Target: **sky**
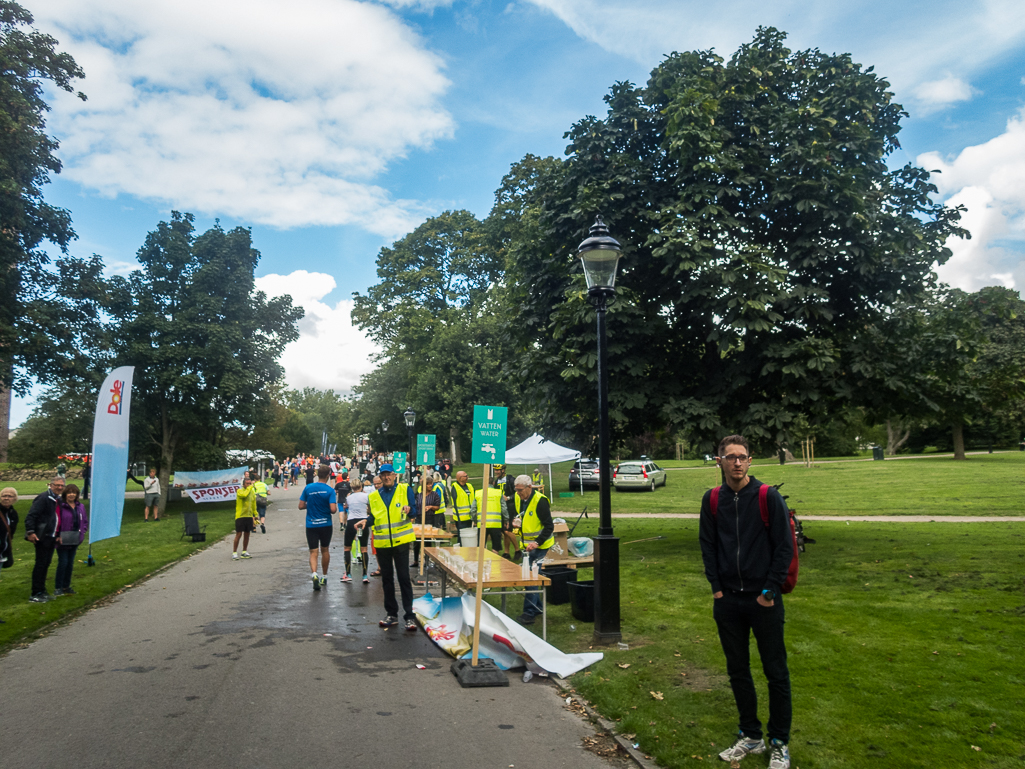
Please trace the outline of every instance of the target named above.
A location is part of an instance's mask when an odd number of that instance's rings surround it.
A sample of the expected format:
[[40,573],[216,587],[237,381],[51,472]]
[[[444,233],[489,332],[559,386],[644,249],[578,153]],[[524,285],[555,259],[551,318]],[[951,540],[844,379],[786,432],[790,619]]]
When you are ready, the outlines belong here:
[[[376,254],[429,217],[454,208],[486,217],[504,173],[525,154],[563,156],[565,132],[584,115],[604,115],[603,97],[617,80],[642,84],[667,52],[710,48],[727,58],[763,24],[784,30],[791,48],[846,52],[887,79],[907,112],[893,166],[911,162],[934,171],[940,201],[968,207],[962,221],[973,237],[950,243],[954,256],[937,270],[943,281],[970,291],[989,285],[1025,288],[1025,4],[1019,0],[903,2],[782,0],[497,0],[156,0],[21,0],[41,30],[53,35],[87,73],[75,86],[89,97],[84,102],[60,91],[52,94],[47,130],[59,140],[63,170],[46,189],[47,201],[70,210],[78,237],[70,249],[78,255],[100,254],[111,274],[131,271],[146,234],[175,210],[193,212],[199,232],[215,224],[250,227],[260,258],[257,287],[271,295],[287,293],[306,310],[298,339],[281,353],[288,386],[348,391],[374,366],[375,340],[350,324],[352,294],[377,283]],[[13,399],[11,425],[18,425],[31,411],[33,396]]]

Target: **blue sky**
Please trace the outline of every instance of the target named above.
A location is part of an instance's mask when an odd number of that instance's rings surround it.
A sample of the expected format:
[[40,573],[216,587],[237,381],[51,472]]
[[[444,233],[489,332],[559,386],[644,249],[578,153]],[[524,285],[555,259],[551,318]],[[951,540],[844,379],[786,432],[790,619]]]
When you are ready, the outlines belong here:
[[[942,279],[969,290],[992,284],[1025,287],[1025,2],[899,2],[694,2],[690,0],[364,0],[201,0],[23,0],[40,28],[54,35],[85,69],[86,103],[56,93],[49,122],[66,168],[47,190],[50,201],[70,209],[79,238],[72,251],[101,254],[111,272],[128,271],[146,234],[173,209],[195,213],[198,225],[250,226],[261,254],[260,285],[269,293],[290,292],[307,310],[300,338],[282,354],[289,385],[347,390],[372,366],[373,342],[348,323],[351,294],[376,282],[376,253],[429,216],[456,207],[487,215],[494,191],[511,164],[527,153],[562,155],[564,133],[576,119],[603,111],[602,97],[617,79],[643,83],[665,52],[713,48],[727,57],[763,23],[787,31],[791,47],[849,52],[887,78],[907,112],[896,165],[909,161],[944,171],[936,180],[944,200],[968,205],[971,242],[954,244],[955,256],[940,272]],[[15,400],[12,425],[27,417],[32,398]]]

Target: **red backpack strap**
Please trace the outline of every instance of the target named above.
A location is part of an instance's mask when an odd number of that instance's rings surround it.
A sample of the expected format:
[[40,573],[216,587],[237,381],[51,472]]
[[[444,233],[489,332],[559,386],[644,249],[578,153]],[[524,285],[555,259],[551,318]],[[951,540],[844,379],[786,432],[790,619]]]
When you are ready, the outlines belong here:
[[768,510],[767,497],[770,486],[763,483],[759,488],[759,508],[761,517],[766,528],[769,528],[769,514]]
[[721,487],[717,486],[711,489],[710,500],[710,509],[711,513],[714,518],[717,514],[718,499]]

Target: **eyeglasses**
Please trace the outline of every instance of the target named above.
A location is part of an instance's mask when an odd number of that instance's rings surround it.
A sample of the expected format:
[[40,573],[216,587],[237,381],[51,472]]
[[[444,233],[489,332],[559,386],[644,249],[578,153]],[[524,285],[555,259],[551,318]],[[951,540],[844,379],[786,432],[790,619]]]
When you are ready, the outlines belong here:
[[750,460],[751,457],[746,455],[727,455],[721,458],[723,462],[729,463],[740,464]]

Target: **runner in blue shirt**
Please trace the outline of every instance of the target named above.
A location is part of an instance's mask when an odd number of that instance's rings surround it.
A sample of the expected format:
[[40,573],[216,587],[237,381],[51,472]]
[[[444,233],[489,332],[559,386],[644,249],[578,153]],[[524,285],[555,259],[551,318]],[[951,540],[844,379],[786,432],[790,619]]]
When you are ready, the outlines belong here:
[[[325,483],[330,474],[330,467],[323,466],[318,469],[318,482],[308,484],[303,488],[298,505],[300,510],[306,510],[306,533],[308,546],[310,551],[309,559],[313,589],[319,591],[322,585],[326,585],[330,558],[329,547],[333,532],[332,515],[337,512],[336,496],[334,489]],[[317,575],[317,558],[319,548],[323,577]]]

